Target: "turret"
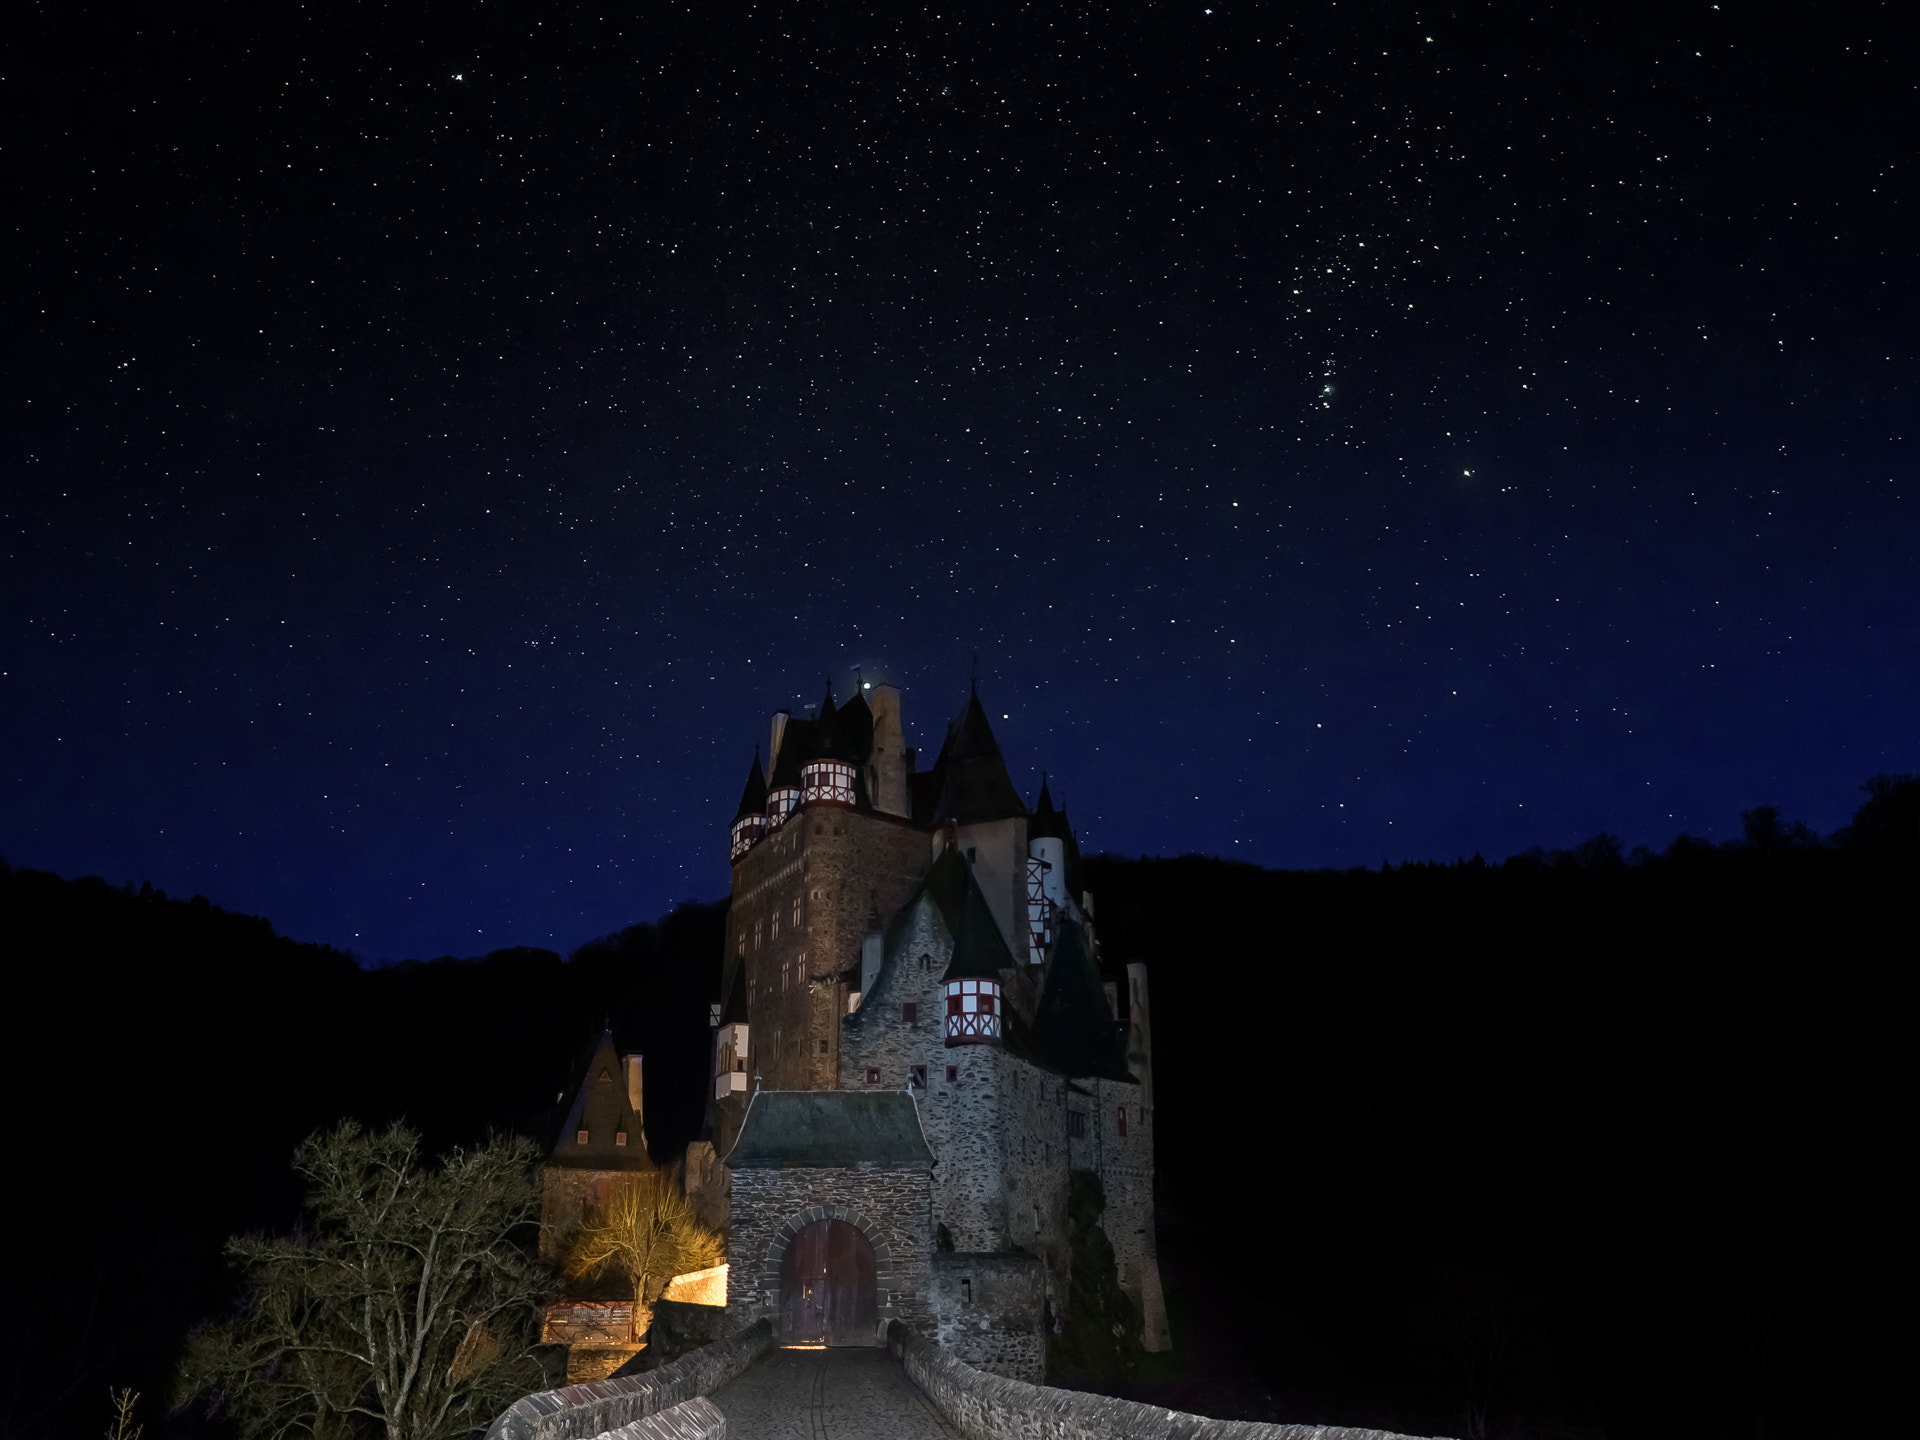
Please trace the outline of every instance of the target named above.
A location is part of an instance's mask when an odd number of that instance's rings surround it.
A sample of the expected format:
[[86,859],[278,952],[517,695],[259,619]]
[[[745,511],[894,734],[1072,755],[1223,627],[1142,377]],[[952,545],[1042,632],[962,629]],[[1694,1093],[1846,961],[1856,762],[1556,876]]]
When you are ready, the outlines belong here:
[[1055,936],[1066,898],[1067,841],[1068,831],[1064,812],[1056,809],[1043,772],[1041,790],[1028,826],[1027,892],[1030,963],[1039,964]]
[[730,832],[730,861],[738,862],[766,831],[767,786],[757,747],[754,758]]
[[856,802],[856,770],[841,731],[829,683],[815,726],[814,755],[800,767],[800,806],[823,803],[852,807]]

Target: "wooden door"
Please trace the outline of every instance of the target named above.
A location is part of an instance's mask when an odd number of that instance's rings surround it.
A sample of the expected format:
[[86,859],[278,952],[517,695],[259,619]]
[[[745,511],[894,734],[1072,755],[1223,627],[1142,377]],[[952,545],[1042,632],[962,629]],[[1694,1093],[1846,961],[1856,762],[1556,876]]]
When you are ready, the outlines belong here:
[[872,1245],[856,1227],[841,1220],[821,1220],[802,1229],[788,1245],[782,1260],[781,1341],[790,1345],[871,1345],[877,1342],[876,1264]]

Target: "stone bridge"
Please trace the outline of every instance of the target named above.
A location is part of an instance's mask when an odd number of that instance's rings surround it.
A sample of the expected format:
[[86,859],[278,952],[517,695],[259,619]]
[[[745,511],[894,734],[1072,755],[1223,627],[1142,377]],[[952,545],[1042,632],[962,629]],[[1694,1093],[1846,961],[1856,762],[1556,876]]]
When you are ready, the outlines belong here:
[[999,1377],[971,1368],[898,1321],[889,1325],[887,1348],[779,1348],[771,1320],[762,1320],[725,1339],[644,1374],[528,1395],[495,1420],[486,1440],[864,1440],[1117,1440],[1409,1440],[1386,1432],[1336,1427],[1228,1421]]

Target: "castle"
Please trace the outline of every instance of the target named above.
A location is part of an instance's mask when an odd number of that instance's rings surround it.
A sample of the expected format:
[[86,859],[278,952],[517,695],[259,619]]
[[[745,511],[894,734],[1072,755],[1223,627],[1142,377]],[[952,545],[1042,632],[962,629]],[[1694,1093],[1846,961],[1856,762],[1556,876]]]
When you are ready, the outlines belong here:
[[814,716],[774,713],[765,768],[757,752],[730,829],[731,905],[715,1035],[710,1140],[688,1151],[687,1184],[728,1231],[728,1323],[774,1316],[785,1343],[876,1344],[890,1319],[903,1319],[969,1363],[1019,1379],[1041,1379],[1048,1329],[1058,1332],[1072,1306],[1067,1215],[1070,1176],[1079,1171],[1099,1178],[1120,1284],[1142,1316],[1147,1349],[1169,1343],[1153,1239],[1153,1093],[1145,966],[1127,966],[1127,1021],[1100,973],[1092,898],[1080,891],[1074,832],[1044,783],[1031,811],[1013,783],[976,692],[950,723],[933,766],[922,771],[904,738],[898,689],[866,683],[837,708],[830,691]]

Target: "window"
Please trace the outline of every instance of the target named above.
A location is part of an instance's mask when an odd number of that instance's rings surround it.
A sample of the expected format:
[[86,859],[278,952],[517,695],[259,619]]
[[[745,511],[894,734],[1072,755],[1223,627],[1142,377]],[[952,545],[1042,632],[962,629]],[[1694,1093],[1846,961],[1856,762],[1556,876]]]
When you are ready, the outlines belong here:
[[800,899],[797,895],[793,903],[792,920],[792,927],[797,929],[801,926],[802,904]]
[[1085,1119],[1084,1112],[1069,1110],[1068,1115],[1068,1133],[1071,1138],[1084,1138],[1085,1132]]
[[617,1147],[624,1148],[627,1144],[627,1134],[623,1131],[616,1132],[615,1143]]
[[746,954],[747,944],[746,932],[742,930],[738,938],[738,942],[737,953],[742,956]]
[[819,1043],[819,1049],[821,1054],[827,1054],[829,1049],[828,1042],[824,1037]]
[[576,1139],[576,1143],[580,1145],[588,1144],[589,1132],[583,1128],[577,1131]]
[[1127,1108],[1123,1106],[1118,1108],[1117,1115],[1117,1130],[1119,1137],[1125,1138],[1127,1134]]
[[909,1083],[912,1088],[923,1090],[927,1088],[928,1078],[928,1067],[923,1064],[909,1066]]
[[917,1019],[917,1002],[905,1002],[902,1006],[902,1020],[907,1023],[915,1023]]
[[967,854],[967,858],[970,864],[977,862],[977,847],[968,847]]
[[972,1303],[971,1284],[970,1278],[962,1278],[961,1283],[961,1296],[963,1307],[970,1307]]
[[959,1076],[959,1067],[956,1065],[949,1065],[945,1067],[945,1079],[948,1084],[957,1084]]
[[866,1072],[866,1082],[869,1084],[878,1084],[880,1081],[880,1071],[878,1067],[867,1067]]

